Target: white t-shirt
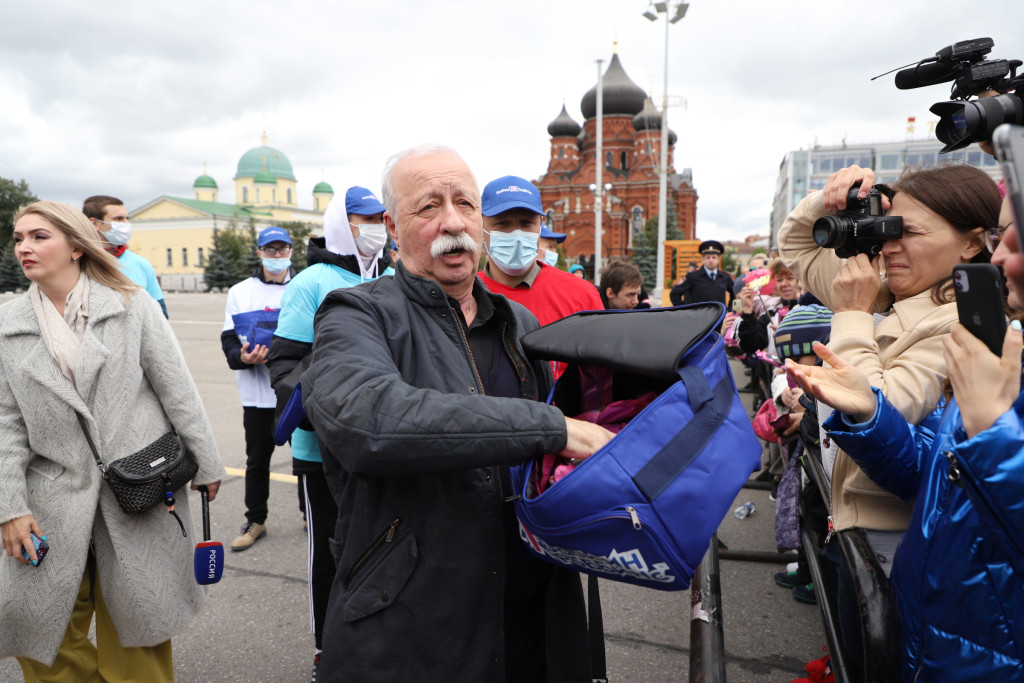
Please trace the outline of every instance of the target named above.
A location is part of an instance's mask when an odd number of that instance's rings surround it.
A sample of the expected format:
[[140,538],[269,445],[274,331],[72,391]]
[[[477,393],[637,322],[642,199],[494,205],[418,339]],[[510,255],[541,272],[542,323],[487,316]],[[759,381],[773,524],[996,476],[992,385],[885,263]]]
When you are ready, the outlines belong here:
[[[277,309],[281,307],[281,299],[285,289],[284,284],[268,284],[253,276],[236,284],[229,289],[223,331],[234,330],[233,314],[267,309]],[[236,371],[235,376],[243,407],[276,408],[276,396],[271,387],[269,371],[264,364],[250,367],[249,369]]]

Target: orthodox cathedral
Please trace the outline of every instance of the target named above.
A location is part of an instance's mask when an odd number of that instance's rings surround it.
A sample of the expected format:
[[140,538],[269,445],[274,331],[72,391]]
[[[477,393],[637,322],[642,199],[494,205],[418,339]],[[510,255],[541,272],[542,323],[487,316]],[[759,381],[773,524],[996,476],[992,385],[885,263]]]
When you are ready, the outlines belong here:
[[[634,237],[647,220],[658,213],[662,115],[648,95],[628,77],[616,52],[602,77],[603,93],[602,184],[611,183],[613,189],[605,191],[602,222],[602,259],[627,256]],[[568,234],[563,246],[567,260],[590,262],[594,251],[595,196],[590,187],[596,179],[597,85],[584,94],[580,106],[584,121],[582,126],[570,116],[565,106],[547,128],[551,141],[547,172],[536,181],[552,230]],[[693,185],[691,168],[676,173],[673,158],[677,134],[668,130],[668,182],[667,201],[673,206],[679,230],[687,241],[695,239],[697,193]],[[667,251],[666,262],[673,257]]]
[[150,261],[158,275],[197,275],[202,274],[206,256],[213,243],[213,229],[235,225],[246,228],[252,220],[257,230],[272,225],[294,221],[322,225],[323,214],[335,192],[327,182],[319,182],[312,188],[313,210],[299,208],[296,181],[291,162],[281,151],[269,146],[265,131],[260,146],[248,150],[239,160],[234,178],[236,204],[221,203],[218,199],[219,188],[215,179],[204,172],[193,182],[193,197],[161,196],[130,212],[133,233],[128,247]]

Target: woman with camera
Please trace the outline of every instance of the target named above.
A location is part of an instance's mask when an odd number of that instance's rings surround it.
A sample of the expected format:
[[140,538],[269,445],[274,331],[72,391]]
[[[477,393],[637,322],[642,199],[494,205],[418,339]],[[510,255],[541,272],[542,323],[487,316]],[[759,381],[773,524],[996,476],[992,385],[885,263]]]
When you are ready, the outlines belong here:
[[[964,165],[948,165],[906,172],[892,187],[892,200],[883,194],[880,203],[890,216],[902,217],[902,236],[880,243],[880,252],[872,258],[862,252],[845,260],[814,242],[813,229],[816,220],[830,213],[855,210],[865,202],[876,178],[872,170],[853,166],[832,174],[823,192],[813,193],[800,202],[784,223],[778,237],[782,257],[812,293],[834,312],[829,348],[868,378],[871,385],[877,387],[908,423],[917,424],[937,407],[949,370],[942,345],[957,317],[951,280],[952,267],[960,263],[988,261],[983,230],[997,224],[1001,202],[997,186],[983,171]],[[912,505],[883,490],[833,443],[822,440],[823,468],[830,479],[832,514],[835,529],[862,528],[886,575],[910,517]],[[852,579],[839,561],[838,599],[844,647],[851,651],[850,661],[859,661],[860,644],[859,614]],[[826,545],[825,553],[838,560],[838,552]]]
[[[902,634],[903,679],[909,681],[1024,681],[1024,598],[1024,446],[1024,396],[1020,382],[1022,336],[1017,322],[1006,331],[1001,357],[957,323],[943,342],[955,402],[927,417],[919,428],[912,427],[861,371],[822,345],[814,350],[830,367],[787,366],[805,389],[837,410],[823,426],[873,479],[903,499],[916,502],[913,515],[895,559],[892,576]],[[992,237],[1000,240],[991,261],[1006,270],[1010,307],[1024,311],[1024,266],[1008,200]]]
[[[16,655],[27,681],[171,681],[174,675],[170,639],[198,613],[204,595],[193,574],[193,539],[183,535],[193,527],[184,486],[168,502],[131,517],[122,511],[111,484],[104,480],[93,454],[109,466],[175,431],[198,466],[192,488],[205,483],[213,500],[224,472],[208,419],[174,335],[156,302],[124,275],[85,216],[67,204],[44,201],[25,206],[14,216],[14,252],[31,284],[28,293],[0,307],[0,536],[5,554],[0,555],[0,657]],[[48,540],[49,550],[41,557],[32,535]],[[96,646],[87,638],[96,613]]]

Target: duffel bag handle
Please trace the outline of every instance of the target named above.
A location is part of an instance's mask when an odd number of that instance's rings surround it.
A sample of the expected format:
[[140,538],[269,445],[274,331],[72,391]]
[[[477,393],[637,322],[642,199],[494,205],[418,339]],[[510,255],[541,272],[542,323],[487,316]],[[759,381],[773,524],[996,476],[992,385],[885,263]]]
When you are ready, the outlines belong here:
[[679,374],[687,391],[689,402],[694,415],[688,424],[681,430],[646,463],[632,479],[649,501],[653,501],[670,484],[701,454],[729,415],[735,390],[727,372],[712,391],[702,370],[693,364],[679,368]]

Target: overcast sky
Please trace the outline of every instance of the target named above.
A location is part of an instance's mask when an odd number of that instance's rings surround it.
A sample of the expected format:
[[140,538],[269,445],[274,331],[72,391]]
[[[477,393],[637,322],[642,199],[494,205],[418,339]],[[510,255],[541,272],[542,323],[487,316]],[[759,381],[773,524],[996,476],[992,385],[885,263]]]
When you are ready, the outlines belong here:
[[[634,81],[660,98],[663,90],[664,18],[655,24],[642,17],[647,0],[520,0],[513,2],[453,0],[369,2],[334,1],[282,3],[259,0],[181,0],[173,3],[53,1],[44,4],[3,2],[0,11],[0,178],[25,179],[38,197],[76,203],[92,193],[114,194],[133,209],[162,194],[187,197],[204,164],[220,186],[220,201],[234,202],[233,176],[241,154],[259,144],[265,120],[270,145],[286,153],[296,174],[301,207],[312,208],[311,188],[323,178],[339,193],[355,183],[379,190],[380,169],[393,152],[428,140],[453,146],[464,155],[481,184],[507,173],[535,179],[546,171],[550,140],[545,129],[563,105],[581,123],[580,98],[597,80],[597,59],[609,60],[616,38],[623,67]],[[902,0],[847,2],[832,0],[691,0],[688,15],[670,28],[668,93],[686,100],[686,109],[669,110],[669,124],[677,133],[676,168],[691,167],[698,195],[698,237],[728,239],[766,232],[779,166],[786,152],[810,146],[906,139],[906,117],[917,116],[919,137],[928,137],[929,105],[948,98],[947,84],[903,92],[895,89],[892,75],[872,82],[870,77],[922,58],[955,41],[988,36],[996,42],[991,57],[1024,59],[1024,3],[1019,0]]]

